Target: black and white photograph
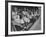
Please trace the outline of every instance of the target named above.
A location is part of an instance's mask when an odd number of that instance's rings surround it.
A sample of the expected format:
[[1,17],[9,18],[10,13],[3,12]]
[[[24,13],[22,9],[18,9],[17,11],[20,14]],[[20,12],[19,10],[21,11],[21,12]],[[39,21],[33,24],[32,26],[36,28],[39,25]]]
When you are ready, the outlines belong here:
[[[40,18],[41,14],[41,7],[31,6],[11,6],[11,31],[25,31],[36,30],[40,30],[41,28],[41,16]],[[32,26],[36,24],[35,23],[40,25],[39,26],[37,29],[31,29]],[[37,23],[37,22],[38,22],[39,23]]]
[[44,5],[43,4],[39,4],[35,3],[36,4],[32,3],[22,3],[12,2],[8,2],[8,35],[12,35],[25,34],[33,34],[37,33],[35,34],[39,33],[37,34],[45,32],[43,31],[44,29],[44,18],[43,20],[44,16]]

